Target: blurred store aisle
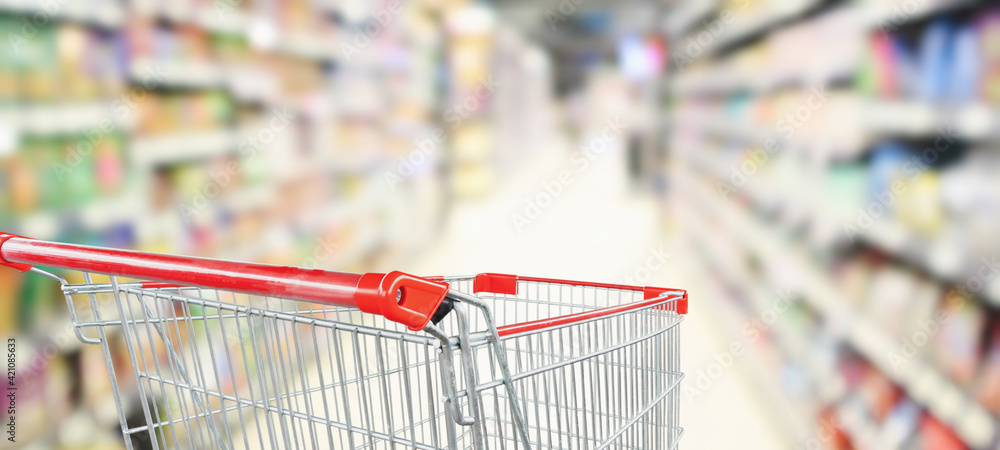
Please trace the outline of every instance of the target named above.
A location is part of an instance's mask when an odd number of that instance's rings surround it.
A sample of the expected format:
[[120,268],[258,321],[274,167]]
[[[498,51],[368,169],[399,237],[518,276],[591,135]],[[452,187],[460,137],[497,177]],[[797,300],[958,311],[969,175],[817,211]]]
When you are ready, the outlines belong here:
[[[458,205],[448,220],[440,240],[430,245],[430,251],[404,269],[421,274],[463,275],[482,272],[499,272],[573,279],[679,287],[690,290],[693,314],[682,324],[682,346],[685,383],[695,383],[694,373],[710,364],[714,355],[725,350],[731,344],[721,322],[712,312],[712,302],[706,300],[714,292],[706,287],[706,276],[683,255],[690,254],[674,235],[665,232],[655,198],[629,190],[622,149],[614,146],[585,169],[572,165],[570,141],[560,138],[541,146],[542,150],[495,193],[479,201]],[[682,425],[686,431],[681,443],[684,448],[710,449],[723,448],[789,448],[768,418],[775,415],[766,409],[769,402],[754,381],[748,381],[746,366],[755,361],[748,358],[738,361],[702,395],[686,399],[682,393]],[[537,198],[562,170],[574,175],[561,194],[519,231],[510,215],[523,213],[529,200]]]

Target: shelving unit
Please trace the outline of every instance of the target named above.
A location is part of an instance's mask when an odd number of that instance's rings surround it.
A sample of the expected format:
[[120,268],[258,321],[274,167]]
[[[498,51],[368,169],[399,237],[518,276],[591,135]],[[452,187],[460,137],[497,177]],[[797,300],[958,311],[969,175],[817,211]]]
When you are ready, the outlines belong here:
[[[0,0],[0,25],[19,26],[21,18],[45,17],[29,44],[51,45],[52,51],[40,51],[16,61],[18,73],[2,73],[19,81],[41,79],[34,87],[0,92],[0,230],[43,239],[163,252],[361,272],[376,269],[375,264],[395,266],[426,246],[443,216],[445,183],[437,177],[443,159],[430,157],[421,173],[405,179],[400,189],[391,190],[384,179],[428,132],[440,126],[437,70],[442,64],[439,13],[422,4],[403,4],[398,17],[377,36],[364,61],[347,64],[338,43],[351,40],[373,16],[356,15],[346,24],[339,1],[288,1],[275,4],[245,0],[223,13],[215,8],[222,2],[163,2],[143,0],[96,0],[61,2],[53,12],[34,1]],[[61,396],[68,380],[79,379],[92,398],[111,398],[103,361],[96,369],[76,362],[76,355],[90,351],[72,337],[33,380],[53,396],[19,397],[19,411],[56,410],[43,429],[29,430],[32,419],[26,415],[17,439],[44,447],[121,445],[118,417],[90,400]],[[39,356],[34,353],[70,321],[62,297],[43,281],[24,276],[1,278],[10,297],[0,296],[7,319],[0,329],[25,344],[18,354],[25,364]],[[403,89],[375,89],[378,115],[360,118],[338,108],[356,93],[342,81],[351,70],[363,70],[372,84],[391,77],[408,80]],[[273,111],[288,108],[293,116],[282,129],[268,132],[273,138],[249,151],[240,144],[267,129]],[[313,257],[315,248],[334,244],[338,251],[322,261]],[[64,184],[50,170],[53,163],[63,163],[70,169]],[[66,425],[84,430],[65,443],[66,433],[46,433]],[[410,55],[406,64],[370,56],[387,53]],[[75,156],[71,150],[99,131],[101,136]],[[195,204],[200,195],[207,201],[189,218],[182,208]],[[0,71],[17,59],[3,50]],[[375,141],[358,141],[350,136],[375,135]],[[95,60],[85,62],[73,56],[84,54]],[[225,178],[211,176],[230,169]]]
[[720,200],[701,182],[675,173],[675,178],[683,179],[684,192],[697,197],[718,223],[733,225],[728,231],[750,252],[762,259],[775,259],[775,263],[802,268],[802,299],[821,315],[846,328],[834,331],[831,338],[842,341],[856,349],[908,392],[911,398],[923,405],[944,422],[953,426],[970,445],[979,448],[993,442],[996,432],[993,416],[932,366],[920,361],[911,361],[906,365],[893,369],[887,355],[898,351],[896,341],[868,319],[848,307],[843,300],[845,296],[808,258],[788,248],[759,224],[757,219]]
[[[665,80],[669,97],[665,125],[672,133],[667,145],[672,157],[667,170],[678,198],[691,205],[684,232],[702,247],[721,283],[732,286],[751,311],[761,312],[770,296],[787,282],[815,318],[814,328],[839,350],[838,364],[858,364],[897,387],[905,401],[918,405],[923,416],[942,424],[970,448],[992,448],[998,445],[997,415],[980,400],[978,368],[974,383],[962,382],[927,349],[897,368],[890,360],[906,337],[879,315],[868,292],[859,296],[856,286],[844,286],[839,271],[855,263],[856,255],[879,254],[915,280],[933,284],[942,293],[978,277],[983,287],[970,293],[989,331],[1000,302],[1000,279],[981,277],[984,250],[966,236],[961,219],[945,217],[942,225],[893,214],[893,206],[879,205],[873,220],[859,227],[855,222],[861,211],[874,202],[857,183],[881,167],[885,143],[904,142],[917,156],[926,147],[935,151],[923,172],[903,180],[907,192],[895,200],[910,205],[941,177],[938,158],[959,161],[974,150],[985,156],[997,145],[1000,111],[989,99],[929,100],[899,92],[889,97],[871,85],[874,70],[872,46],[877,38],[905,32],[911,48],[920,44],[913,38],[947,14],[963,25],[991,10],[984,1],[933,1],[912,5],[901,15],[900,3],[873,1],[849,2],[799,2],[783,7],[751,2],[752,10],[740,15],[737,2],[712,3],[712,12],[698,2],[681,2],[663,28],[672,41],[674,72]],[[925,432],[922,419],[909,431],[892,428],[873,418],[872,405],[860,400],[858,381],[844,377],[837,365],[825,365],[814,357],[828,349],[780,326],[782,320],[767,331],[789,365],[809,372],[813,386],[833,385],[841,388],[814,392],[814,399],[830,408],[814,415],[833,413],[855,448],[894,448],[904,436],[911,445]],[[693,56],[685,45],[711,33],[716,39]],[[980,338],[977,367],[981,367],[992,344]],[[811,56],[809,47],[823,46],[823,56]],[[855,235],[844,233],[846,224],[858,229]],[[723,13],[733,20],[719,27]]]

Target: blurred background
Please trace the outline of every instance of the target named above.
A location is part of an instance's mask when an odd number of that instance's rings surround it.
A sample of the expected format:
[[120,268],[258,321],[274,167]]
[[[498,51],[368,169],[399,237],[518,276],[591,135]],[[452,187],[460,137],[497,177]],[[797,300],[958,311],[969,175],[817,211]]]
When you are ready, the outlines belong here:
[[[690,448],[997,448],[1000,411],[1000,180],[1000,11],[993,2],[965,0],[496,0],[181,0],[0,0],[0,230],[41,239],[356,272],[402,270],[424,275],[462,275],[488,271],[689,289],[693,306],[683,329],[682,446]],[[18,439],[9,448],[121,448],[121,435],[100,347],[80,344],[73,335],[64,299],[51,280],[0,269],[0,332],[18,339]],[[129,367],[126,346],[119,344],[114,364]]]

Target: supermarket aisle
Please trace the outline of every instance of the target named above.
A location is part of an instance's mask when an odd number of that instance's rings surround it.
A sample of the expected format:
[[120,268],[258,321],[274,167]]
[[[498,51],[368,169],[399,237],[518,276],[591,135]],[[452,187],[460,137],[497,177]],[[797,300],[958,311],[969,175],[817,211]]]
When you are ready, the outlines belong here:
[[[690,289],[692,315],[682,325],[683,364],[687,383],[695,381],[691,374],[711,363],[714,354],[725,349],[730,344],[712,313],[703,280],[684,255],[689,253],[675,237],[664,234],[655,199],[629,192],[622,152],[613,150],[584,170],[572,166],[568,149],[568,142],[560,141],[542,147],[548,149],[518,172],[518,178],[509,180],[493,195],[481,201],[458,206],[447,223],[441,238],[424,257],[406,269],[416,273],[460,275],[482,272],[498,272],[601,281],[680,287]],[[784,448],[788,446],[765,417],[774,415],[763,409],[769,400],[754,392],[760,390],[745,380],[744,361],[738,361],[730,372],[716,381],[710,389],[688,401],[682,397],[682,426],[686,429],[681,447],[702,449],[725,448]],[[512,214],[522,213],[529,199],[536,197],[563,170],[570,170],[574,179],[555,200],[519,232],[511,218]]]

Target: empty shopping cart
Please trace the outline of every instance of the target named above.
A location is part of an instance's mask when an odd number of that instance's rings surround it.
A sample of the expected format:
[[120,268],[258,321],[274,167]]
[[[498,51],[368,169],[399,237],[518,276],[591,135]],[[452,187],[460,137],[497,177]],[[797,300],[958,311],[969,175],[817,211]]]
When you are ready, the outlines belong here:
[[[465,277],[420,278],[398,272],[362,275],[70,245],[0,234],[0,264],[51,278],[61,284],[75,333],[82,342],[101,346],[126,448],[441,449],[675,449],[683,433],[679,425],[679,326],[687,309],[686,291],[490,274]],[[61,269],[61,277],[33,266]]]

